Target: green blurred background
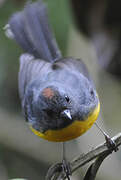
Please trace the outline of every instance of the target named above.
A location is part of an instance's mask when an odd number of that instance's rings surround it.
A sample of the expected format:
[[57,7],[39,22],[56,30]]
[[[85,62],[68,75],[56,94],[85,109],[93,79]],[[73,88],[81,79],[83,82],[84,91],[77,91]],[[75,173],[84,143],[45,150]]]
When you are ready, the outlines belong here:
[[[22,51],[14,41],[10,40],[5,36],[3,28],[7,23],[10,16],[15,12],[23,8],[25,1],[15,0],[0,0],[0,93],[0,164],[0,180],[5,180],[15,178],[25,178],[28,180],[38,180],[43,179],[50,165],[56,162],[61,161],[62,157],[62,147],[61,143],[51,143],[43,140],[32,134],[24,120],[21,111],[20,102],[18,92],[18,79],[19,61],[19,57]],[[45,0],[46,3],[49,9],[49,17],[60,48],[64,56],[74,56],[83,59],[89,70],[93,78],[100,97],[101,105],[101,114],[98,121],[101,127],[103,127],[112,136],[121,131],[121,109],[120,111],[121,103],[121,89],[120,80],[105,72],[99,67],[95,50],[90,40],[76,30],[72,12],[69,0]],[[68,159],[71,160],[77,155],[83,152],[87,152],[100,143],[104,141],[104,138],[97,129],[93,126],[90,131],[81,137],[74,141],[67,142]],[[121,151],[118,152],[107,158],[101,167],[97,177],[98,180],[108,179],[113,180],[121,180]],[[77,180],[82,179],[83,176],[88,166],[86,166],[76,173],[75,173],[72,179]]]

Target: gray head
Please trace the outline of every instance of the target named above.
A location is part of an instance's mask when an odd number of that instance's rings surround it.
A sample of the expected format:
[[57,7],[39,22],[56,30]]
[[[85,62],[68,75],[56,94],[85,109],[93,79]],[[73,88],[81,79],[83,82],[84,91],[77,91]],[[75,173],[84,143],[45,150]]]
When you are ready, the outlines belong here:
[[32,126],[35,129],[39,131],[43,132],[49,129],[61,129],[67,126],[73,122],[73,121],[78,120],[82,121],[86,119],[88,117],[89,113],[93,112],[98,103],[98,98],[95,90],[91,83],[83,75],[81,79],[79,76],[79,81],[78,88],[69,88],[69,87],[62,84],[56,82],[47,84],[48,85],[38,85],[35,81],[27,88],[24,102],[24,106],[23,106],[26,117],[28,121]]

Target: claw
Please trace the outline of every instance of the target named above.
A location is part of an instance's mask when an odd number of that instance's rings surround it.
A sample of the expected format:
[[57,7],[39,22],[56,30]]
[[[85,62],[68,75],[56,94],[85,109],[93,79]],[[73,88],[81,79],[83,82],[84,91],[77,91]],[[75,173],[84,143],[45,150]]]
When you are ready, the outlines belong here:
[[108,149],[112,151],[116,151],[114,152],[118,151],[118,148],[115,143],[106,132],[99,127],[97,123],[95,123],[96,127],[101,131],[105,138]]
[[115,142],[107,135],[105,135],[105,138],[108,149],[112,151],[114,150],[115,152],[118,151],[118,147],[117,147]]
[[67,179],[70,180],[70,175],[72,174],[71,171],[70,165],[67,161],[63,159],[62,163],[62,167],[63,171],[65,174]]

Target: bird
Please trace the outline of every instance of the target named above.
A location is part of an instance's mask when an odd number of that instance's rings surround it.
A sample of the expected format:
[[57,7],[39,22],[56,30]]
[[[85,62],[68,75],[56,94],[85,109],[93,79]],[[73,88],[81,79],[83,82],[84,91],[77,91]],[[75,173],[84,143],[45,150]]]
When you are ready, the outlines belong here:
[[100,110],[100,103],[98,95],[94,84],[89,74],[86,66],[82,60],[71,57],[64,57],[61,52],[58,46],[54,35],[51,27],[49,23],[47,9],[46,5],[40,0],[37,2],[31,3],[27,3],[22,11],[13,14],[10,18],[5,28],[7,36],[15,40],[19,46],[23,49],[24,53],[20,57],[20,65],[18,77],[18,86],[21,103],[22,110],[25,118],[32,132],[36,135],[46,140],[56,142],[65,142],[76,138],[80,136],[88,130],[95,122],[98,117]]

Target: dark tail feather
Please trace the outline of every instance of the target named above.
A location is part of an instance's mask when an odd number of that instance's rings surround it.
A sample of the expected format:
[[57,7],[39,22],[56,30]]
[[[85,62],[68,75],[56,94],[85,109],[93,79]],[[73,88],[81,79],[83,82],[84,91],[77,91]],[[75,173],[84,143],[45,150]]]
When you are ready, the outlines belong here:
[[9,22],[10,26],[10,30],[11,29],[15,39],[18,43],[24,50],[24,51],[29,53],[32,54],[34,54],[37,58],[38,54],[36,50],[35,52],[35,50],[27,36],[25,31],[24,30],[24,23],[23,19],[24,21],[23,14],[21,13],[17,13],[13,15]]
[[22,12],[16,14],[10,19],[9,24],[12,31],[14,35],[14,37],[20,46],[27,52],[34,55],[37,58],[43,59],[44,60],[53,62],[54,61],[60,58],[61,56],[60,50],[59,50],[57,45],[50,28],[48,23],[48,19],[45,5],[40,1],[41,2],[30,4],[28,4]]

